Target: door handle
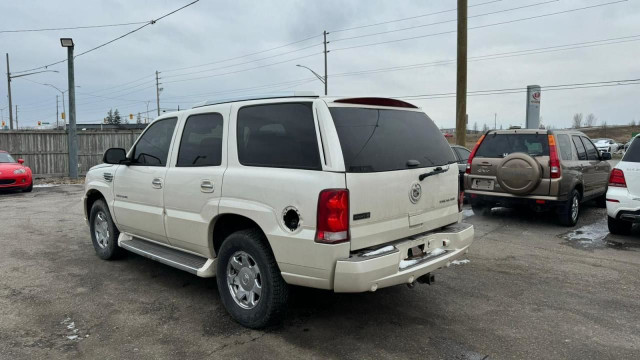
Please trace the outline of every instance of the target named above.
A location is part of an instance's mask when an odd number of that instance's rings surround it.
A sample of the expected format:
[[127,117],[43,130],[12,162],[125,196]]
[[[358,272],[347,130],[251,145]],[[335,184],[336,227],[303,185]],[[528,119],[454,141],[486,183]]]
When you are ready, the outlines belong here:
[[161,189],[162,187],[162,179],[158,178],[154,178],[152,181],[152,187],[157,189]]
[[214,192],[214,185],[212,181],[210,180],[202,180],[201,183],[200,187],[202,192],[206,193],[210,193]]

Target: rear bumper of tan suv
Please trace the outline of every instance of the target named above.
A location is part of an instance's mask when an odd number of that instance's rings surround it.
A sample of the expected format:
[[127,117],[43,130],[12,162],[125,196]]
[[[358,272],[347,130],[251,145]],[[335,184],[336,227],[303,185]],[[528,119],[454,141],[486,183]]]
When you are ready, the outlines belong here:
[[568,195],[566,194],[558,196],[538,195],[516,195],[508,193],[501,193],[473,190],[465,190],[465,194],[472,203],[479,201],[496,203],[504,206],[513,205],[542,205],[546,204],[551,205],[563,205],[568,199]]
[[[402,284],[412,283],[421,276],[443,267],[449,266],[452,261],[464,256],[473,240],[474,232],[473,225],[462,223],[456,223],[438,231],[417,235],[388,244],[375,251],[365,251],[354,254],[347,259],[338,260],[335,269],[334,292],[359,292],[374,291],[380,288]],[[420,247],[425,255],[407,260],[410,248]]]

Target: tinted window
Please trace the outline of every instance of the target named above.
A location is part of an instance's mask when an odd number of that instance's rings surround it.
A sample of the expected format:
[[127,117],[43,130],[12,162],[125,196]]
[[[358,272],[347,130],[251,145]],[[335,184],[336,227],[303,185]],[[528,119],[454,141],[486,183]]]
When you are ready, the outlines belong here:
[[588,160],[599,160],[598,150],[595,147],[588,138],[582,136],[582,140],[584,145],[586,149],[587,157]]
[[416,161],[420,164],[414,167],[429,167],[457,162],[448,143],[436,125],[424,113],[413,111],[358,108],[336,107],[330,109],[338,134],[347,172],[378,172],[405,169],[410,168],[407,164],[410,159]]
[[186,122],[183,132],[176,166],[192,167],[195,166],[217,166],[221,164],[222,154],[222,145],[223,117],[219,114],[201,114],[190,116]]
[[640,162],[640,140],[637,139],[639,138],[635,138],[631,143],[625,154],[622,159],[622,161],[633,162]]
[[577,150],[578,158],[580,160],[587,160],[586,151],[586,150],[579,136],[572,136],[572,139],[575,146]]
[[460,163],[466,163],[469,157],[470,153],[470,151],[466,149],[456,147],[454,148],[453,148],[457,155],[458,159]]
[[560,134],[562,135],[556,135],[556,137],[558,144],[561,159],[564,160],[573,160],[572,147],[568,135]]
[[249,106],[241,108],[238,113],[237,128],[237,136],[238,156],[241,164],[251,166],[275,167],[320,170],[321,166],[317,139],[312,109],[312,103],[289,103]]
[[177,118],[170,118],[157,121],[151,124],[148,128],[142,135],[135,147],[133,159],[135,165],[160,166],[165,166],[166,164],[171,141],[177,120]]
[[509,154],[519,152],[528,154],[532,156],[549,156],[548,136],[546,133],[536,134],[501,134],[491,133],[485,137],[477,151],[476,156],[494,158],[504,157]]

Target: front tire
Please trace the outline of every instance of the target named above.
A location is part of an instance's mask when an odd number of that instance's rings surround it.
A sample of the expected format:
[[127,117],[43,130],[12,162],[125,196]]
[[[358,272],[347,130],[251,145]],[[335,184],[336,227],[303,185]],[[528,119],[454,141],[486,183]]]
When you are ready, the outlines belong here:
[[572,227],[576,225],[578,221],[580,214],[580,205],[581,197],[579,192],[575,188],[570,194],[568,201],[564,207],[560,209],[559,218],[561,224],[565,226]]
[[32,192],[33,188],[33,180],[30,185],[26,188],[21,191],[25,192]]
[[608,216],[608,229],[611,234],[620,235],[630,235],[633,224],[630,222],[625,221],[616,219]]
[[217,283],[223,305],[234,319],[243,326],[255,329],[259,329],[279,322],[284,314],[290,289],[282,277],[274,256],[267,244],[267,240],[259,230],[251,229],[236,232],[228,236],[224,241],[218,253],[217,274]]
[[93,245],[97,255],[104,260],[110,260],[118,257],[123,251],[117,244],[119,232],[114,223],[111,216],[107,204],[102,200],[96,200],[91,207],[90,216],[90,231]]

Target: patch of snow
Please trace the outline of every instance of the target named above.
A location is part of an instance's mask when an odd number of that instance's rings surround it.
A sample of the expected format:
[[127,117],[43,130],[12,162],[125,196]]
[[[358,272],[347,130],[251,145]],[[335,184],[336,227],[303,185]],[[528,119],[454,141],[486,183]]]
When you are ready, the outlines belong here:
[[401,269],[404,269],[408,267],[412,266],[418,263],[419,261],[419,259],[414,259],[412,260],[402,260],[399,265],[400,270]]
[[470,217],[475,215],[472,209],[465,209],[461,212],[463,212],[463,218],[465,218]]
[[71,323],[67,325],[67,329],[71,329],[70,330],[75,328],[75,324],[76,323],[72,322]]
[[367,257],[369,256],[373,256],[393,251],[395,249],[394,246],[389,245],[379,249],[363,254],[363,256]]
[[607,237],[609,233],[607,226],[603,218],[603,220],[587,225],[583,226],[568,233],[564,237],[568,240],[572,241],[583,247],[597,247],[605,245],[604,239]]
[[78,339],[78,335],[71,335],[66,337],[70,340],[74,340]]
[[432,257],[440,255],[446,252],[447,251],[441,248],[437,248],[428,253],[427,257]]
[[471,260],[465,259],[463,260],[455,260],[451,262],[451,264],[456,265],[463,265],[471,262],[469,261]]
[[33,187],[36,188],[46,188],[58,186],[59,185],[51,184],[34,184]]

